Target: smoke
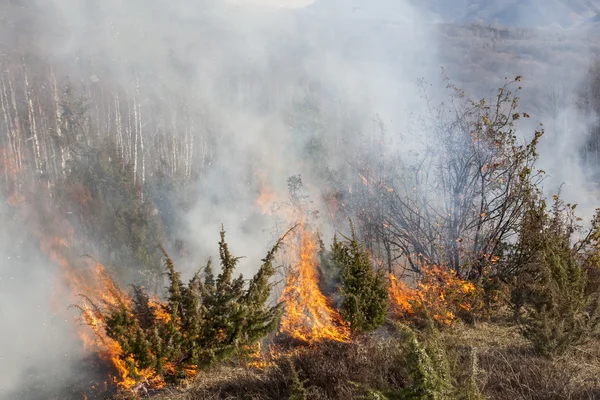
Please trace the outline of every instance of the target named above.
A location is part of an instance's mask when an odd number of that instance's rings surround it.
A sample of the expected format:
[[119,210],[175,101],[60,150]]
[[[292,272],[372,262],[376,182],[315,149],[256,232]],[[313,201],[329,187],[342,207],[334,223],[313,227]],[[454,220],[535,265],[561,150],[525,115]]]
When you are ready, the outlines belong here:
[[[358,133],[372,129],[372,119],[376,113],[393,133],[406,129],[406,114],[419,112],[423,107],[416,85],[417,79],[427,76],[435,84],[439,77],[432,29],[408,3],[386,2],[380,4],[322,1],[297,11],[250,8],[244,1],[232,5],[208,1],[200,5],[196,2],[87,2],[60,0],[39,4],[45,15],[57,20],[62,28],[55,38],[47,39],[47,55],[70,72],[84,80],[118,82],[123,91],[137,96],[145,135],[168,126],[177,113],[187,113],[188,120],[166,135],[182,135],[181,131],[191,131],[194,142],[193,152],[197,155],[210,143],[210,152],[198,183],[199,202],[186,216],[188,233],[196,245],[199,258],[214,253],[220,227],[223,223],[238,254],[247,255],[249,264],[256,263],[275,233],[269,232],[270,220],[260,216],[254,203],[261,185],[267,184],[281,201],[286,199],[286,181],[289,176],[301,174],[307,187],[319,187],[315,173],[321,168],[340,169],[346,164],[344,149],[360,145]],[[316,143],[324,149],[327,165],[313,165],[306,149]],[[146,160],[146,169],[150,170],[152,160]]]
[[24,399],[30,398],[28,392],[36,388],[43,388],[47,395],[67,382],[72,373],[71,364],[81,358],[81,347],[74,334],[73,322],[65,309],[69,304],[56,267],[43,258],[28,240],[27,235],[11,210],[3,204],[0,207],[0,220],[2,224],[0,231],[0,317],[1,321],[0,338],[0,398],[5,399],[19,398]]
[[[472,84],[474,97],[482,97],[505,76],[524,74],[531,86],[543,94],[546,83],[558,80],[558,71],[535,77],[538,65],[527,64],[527,58],[484,65],[493,50],[464,52],[422,12],[407,1],[288,1],[281,10],[281,1],[142,0],[120,1],[42,0],[18,12],[34,14],[39,33],[27,42],[37,50],[34,62],[48,63],[55,73],[82,84],[90,98],[99,132],[118,139],[117,118],[120,109],[136,110],[132,131],[138,133],[147,149],[159,148],[174,137],[179,140],[177,150],[152,159],[136,154],[137,175],[143,178],[165,163],[181,174],[193,177],[197,201],[191,209],[179,210],[177,234],[193,243],[194,264],[177,266],[189,276],[208,256],[215,255],[222,223],[234,255],[246,256],[239,268],[246,276],[255,272],[262,257],[285,227],[275,226],[272,217],[255,204],[262,187],[268,187],[275,202],[287,199],[287,178],[293,175],[301,175],[315,207],[321,211],[322,231],[331,232],[319,189],[327,182],[329,171],[338,171],[347,181],[353,172],[348,166],[348,158],[364,145],[365,138],[380,134],[374,117],[382,121],[391,140],[391,150],[403,154],[420,146],[419,133],[411,134],[416,116],[431,116],[430,105],[416,82],[425,78],[434,103],[445,98],[439,66],[448,63],[451,77],[455,71],[460,83]],[[55,295],[56,267],[22,246],[3,223],[0,229],[0,311],[2,315],[0,366],[0,397],[23,384],[30,366],[65,374],[77,346],[62,311],[51,310],[48,299]],[[550,173],[546,189],[550,194],[564,181],[566,197],[585,200],[587,210],[596,199],[576,150],[585,139],[590,125],[575,107],[561,105],[555,112],[531,113],[536,121],[522,130],[531,133],[539,119],[546,124],[551,140],[542,141],[540,166]],[[568,94],[572,95],[585,70],[583,61],[570,69]],[[523,100],[524,106],[541,109],[549,103],[544,95]],[[470,74],[479,67],[492,72],[493,77]],[[122,104],[111,109],[116,92]],[[32,258],[18,259],[17,248]],[[558,50],[545,57],[549,63]],[[11,37],[19,37],[17,26]]]

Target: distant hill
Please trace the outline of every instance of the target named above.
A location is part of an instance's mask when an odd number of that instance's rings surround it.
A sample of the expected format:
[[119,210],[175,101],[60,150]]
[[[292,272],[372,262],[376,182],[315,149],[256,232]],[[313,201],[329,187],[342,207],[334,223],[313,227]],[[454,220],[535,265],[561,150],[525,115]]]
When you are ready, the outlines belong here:
[[[456,23],[464,24],[473,23],[509,26],[536,27],[560,27],[568,29],[598,24],[600,20],[600,0],[455,0],[451,1],[443,0],[407,0],[431,22]],[[318,0],[307,8],[317,13],[335,14],[341,17],[347,16],[369,18],[378,18],[400,20],[412,19],[402,2],[391,0]]]

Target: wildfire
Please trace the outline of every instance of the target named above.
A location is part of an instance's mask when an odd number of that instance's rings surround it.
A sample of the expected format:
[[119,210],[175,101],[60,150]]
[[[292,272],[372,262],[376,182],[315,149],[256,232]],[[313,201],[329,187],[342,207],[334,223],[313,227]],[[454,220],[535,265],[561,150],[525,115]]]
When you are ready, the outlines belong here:
[[[66,298],[80,310],[83,324],[76,324],[77,334],[83,345],[84,351],[95,354],[114,369],[110,380],[119,387],[136,391],[136,384],[142,383],[148,387],[159,388],[165,385],[163,378],[158,376],[150,369],[139,370],[134,368],[133,372],[137,376],[131,376],[131,365],[136,365],[132,357],[126,358],[120,344],[108,336],[105,330],[105,317],[97,307],[124,307],[131,311],[132,299],[117,286],[102,264],[90,258],[84,258],[78,255],[73,257],[70,247],[77,243],[74,229],[66,220],[60,219],[38,225],[34,223],[30,225],[38,228],[34,231],[40,243],[40,248],[50,261],[59,268],[61,284],[57,287],[65,287],[67,293],[62,293],[57,288],[50,302],[56,306],[56,312],[64,312],[64,304],[57,298]],[[0,172],[11,179],[7,185],[6,204],[25,213],[30,213],[29,205],[33,204],[32,193],[19,191],[14,183],[19,181],[22,170],[17,167],[15,160],[5,155],[0,158]],[[158,299],[154,299],[149,302],[157,320],[171,318],[164,310]],[[73,193],[81,205],[85,206],[90,200],[89,193],[83,190]],[[32,220],[39,223],[36,217],[43,221],[43,216],[56,214],[36,209]],[[4,153],[0,147],[0,155]],[[44,188],[38,188],[42,193]],[[91,389],[97,389],[94,384]],[[195,374],[195,370],[188,373]]]
[[152,309],[155,319],[167,323],[171,321],[171,315],[165,308],[157,298],[155,298],[150,300],[148,304],[149,306]]
[[389,288],[389,295],[392,308],[395,313],[399,314],[412,315],[415,311],[413,306],[414,302],[420,300],[416,290],[408,287],[404,281],[397,279],[392,273],[389,276],[390,283]]
[[293,338],[310,344],[322,340],[331,340],[344,342],[349,341],[350,337],[349,331],[343,322],[339,313],[332,308],[328,300],[321,292],[318,284],[317,261],[317,248],[315,234],[308,232],[302,224],[299,233],[300,238],[298,248],[296,249],[297,261],[295,265],[295,270],[290,273],[281,297],[286,304],[285,314],[281,322],[281,332],[288,334]]
[[[126,389],[133,389],[137,382],[146,383],[156,388],[164,386],[164,382],[157,381],[155,372],[151,369],[135,370],[136,377],[132,377],[127,364],[134,365],[134,359],[125,359],[121,345],[106,334],[104,316],[95,306],[114,307],[124,307],[131,311],[131,298],[118,287],[108,273],[103,265],[98,262],[89,260],[85,264],[85,268],[77,268],[72,264],[67,254],[71,237],[73,233],[72,229],[65,229],[68,238],[55,237],[41,240],[41,249],[47,254],[50,260],[60,267],[62,277],[68,286],[71,293],[71,300],[81,312],[81,318],[84,324],[79,324],[77,332],[85,350],[96,354],[114,367],[116,374],[111,377],[112,381],[120,387]],[[164,311],[156,299],[150,303],[156,318],[163,318]],[[88,301],[82,303],[81,297]]]
[[423,267],[421,278],[414,288],[410,287],[402,281],[397,279],[394,275],[390,274],[389,296],[393,312],[400,317],[409,317],[421,312],[429,313],[434,320],[442,325],[453,325],[456,321],[456,313],[462,311],[471,311],[476,303],[480,295],[479,289],[473,283],[458,278],[454,271],[435,265]]
[[[271,367],[276,364],[269,360],[263,353],[262,345],[259,341],[253,345],[247,347],[248,355],[248,361],[245,366],[256,369],[266,369]],[[275,355],[280,355],[281,353],[277,351],[276,352],[269,346],[267,355],[271,358]]]

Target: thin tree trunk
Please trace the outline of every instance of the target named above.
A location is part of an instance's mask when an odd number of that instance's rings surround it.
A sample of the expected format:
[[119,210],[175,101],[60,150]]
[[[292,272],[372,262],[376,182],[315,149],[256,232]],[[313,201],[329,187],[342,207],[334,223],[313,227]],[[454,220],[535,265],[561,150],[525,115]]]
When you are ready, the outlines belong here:
[[122,127],[122,121],[121,117],[119,97],[118,92],[116,92],[114,100],[115,110],[115,115],[116,137],[118,153],[121,157],[125,158],[124,147],[124,143]]
[[64,177],[67,171],[66,164],[69,154],[64,144],[65,138],[62,129],[62,119],[60,99],[56,77],[53,71],[51,71],[51,83],[53,94],[54,101],[55,105],[55,129],[60,153],[60,157],[61,173]]
[[35,171],[38,175],[42,172],[41,159],[41,154],[39,136],[37,130],[36,118],[35,117],[33,100],[30,86],[28,76],[25,65],[23,65],[24,77],[26,100],[27,100],[30,129],[31,136],[33,140],[33,150]]
[[[11,167],[16,166],[16,157],[15,139],[14,137],[15,133],[12,124],[6,91],[6,88],[3,76],[0,80],[2,86],[2,90],[0,93],[0,102],[4,118],[7,135],[7,139],[9,152],[4,149],[4,157],[6,181],[9,183],[8,173],[8,169],[6,164],[10,162]],[[14,175],[17,171],[11,171]],[[15,177],[11,177],[11,179]]]
[[22,133],[22,129],[21,122],[18,111],[15,92],[14,87],[11,81],[9,81],[9,89],[11,97],[11,102],[14,114],[14,129],[16,141],[15,140],[16,156],[16,162],[19,172],[22,168],[22,140],[23,142]]

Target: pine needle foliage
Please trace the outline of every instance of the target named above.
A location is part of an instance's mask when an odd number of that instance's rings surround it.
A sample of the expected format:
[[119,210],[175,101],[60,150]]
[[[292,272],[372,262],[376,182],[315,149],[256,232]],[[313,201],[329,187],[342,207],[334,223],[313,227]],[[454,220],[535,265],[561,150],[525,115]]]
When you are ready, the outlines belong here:
[[305,382],[301,379],[297,370],[291,358],[289,362],[290,363],[291,379],[291,386],[290,395],[288,400],[308,400],[308,395],[307,391],[304,386]]
[[349,323],[351,330],[355,333],[365,332],[375,330],[384,323],[388,308],[388,296],[387,281],[382,271],[377,271],[369,255],[357,238],[354,227],[351,222],[351,237],[344,241],[339,241],[336,234],[331,247],[333,261],[338,267],[341,272],[342,296],[341,312],[345,321]]
[[163,249],[164,265],[168,282],[164,301],[149,296],[143,288],[134,286],[129,304],[102,307],[92,304],[108,338],[114,340],[122,350],[119,356],[128,370],[128,378],[139,381],[153,377],[161,377],[167,382],[175,383],[192,375],[198,370],[243,350],[275,329],[279,322],[281,304],[268,305],[272,286],[271,279],[276,271],[274,264],[276,254],[287,234],[282,237],[266,255],[259,270],[247,284],[242,275],[234,277],[235,270],[240,258],[232,255],[225,240],[225,231],[222,230],[219,245],[219,256],[222,270],[215,279],[210,259],[203,269],[203,280],[199,272],[185,285],[181,279],[181,275],[175,268],[173,261]]
[[[406,399],[423,400],[438,400],[450,398],[450,394],[453,388],[451,383],[449,363],[445,350],[438,340],[433,340],[428,346],[420,341],[415,331],[405,325],[399,324],[395,324],[403,339],[405,350],[405,360],[409,378],[409,384],[402,393],[402,398]],[[433,339],[438,339],[434,334]]]
[[597,308],[599,288],[590,281],[589,276],[595,267],[595,246],[590,246],[592,238],[597,235],[598,227],[594,224],[587,235],[583,235],[584,239],[574,240],[574,233],[580,233],[579,219],[575,215],[575,205],[565,204],[558,194],[551,209],[547,210],[545,202],[541,201],[531,207],[521,232],[519,257],[524,266],[517,278],[517,284],[512,292],[516,310],[525,309],[526,313],[523,330],[524,335],[530,339],[538,352],[547,355],[564,352],[569,346],[580,343],[592,334],[598,326],[599,316]]

